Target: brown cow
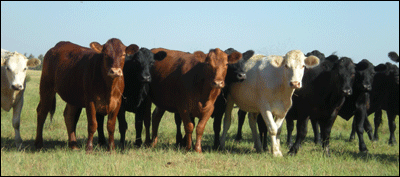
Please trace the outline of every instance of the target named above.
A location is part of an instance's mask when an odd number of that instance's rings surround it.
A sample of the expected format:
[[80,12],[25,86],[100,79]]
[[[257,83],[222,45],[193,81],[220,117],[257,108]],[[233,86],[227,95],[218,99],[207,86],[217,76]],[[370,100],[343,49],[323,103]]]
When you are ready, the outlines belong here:
[[199,50],[193,54],[160,48],[152,49],[153,54],[163,50],[167,53],[167,57],[161,61],[156,61],[151,71],[152,81],[150,84],[150,94],[151,101],[158,107],[153,113],[152,128],[153,148],[157,142],[157,133],[160,120],[165,110],[179,113],[184,124],[187,140],[187,150],[191,149],[192,139],[192,134],[194,126],[189,116],[199,117],[199,122],[196,128],[196,139],[195,150],[201,153],[201,138],[206,124],[214,109],[214,103],[221,90],[225,84],[224,82],[227,71],[227,64],[235,63],[242,58],[242,54],[238,52],[234,52],[229,56],[218,48],[214,50],[209,50],[208,56]]
[[107,41],[103,46],[96,42],[90,44],[91,49],[68,42],[63,41],[58,43],[45,54],[40,84],[40,101],[37,110],[37,133],[35,142],[35,146],[39,149],[43,147],[43,138],[42,136],[43,126],[49,111],[52,119],[55,109],[55,94],[58,93],[63,100],[67,103],[64,113],[65,121],[68,133],[68,146],[73,149],[78,149],[75,135],[76,125],[83,107],[86,108],[88,123],[88,131],[89,137],[87,143],[86,151],[92,151],[93,147],[93,136],[97,128],[96,114],[100,116],[108,115],[107,127],[109,134],[109,150],[115,149],[113,133],[114,133],[116,117],[121,105],[121,96],[124,90],[124,80],[122,70],[125,58],[125,54],[133,54],[139,50],[138,46],[134,44],[127,47],[118,39],[113,38]]

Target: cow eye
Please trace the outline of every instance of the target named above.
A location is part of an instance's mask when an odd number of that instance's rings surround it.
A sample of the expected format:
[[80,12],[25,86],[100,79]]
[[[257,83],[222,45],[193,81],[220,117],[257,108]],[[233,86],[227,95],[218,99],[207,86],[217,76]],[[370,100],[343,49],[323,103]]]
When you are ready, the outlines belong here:
[[289,66],[287,65],[284,66],[287,68],[289,68]]
[[28,68],[24,68],[23,72],[24,70],[24,73],[27,69]]
[[6,66],[6,68],[5,66],[6,70],[11,72],[11,69],[10,68]]

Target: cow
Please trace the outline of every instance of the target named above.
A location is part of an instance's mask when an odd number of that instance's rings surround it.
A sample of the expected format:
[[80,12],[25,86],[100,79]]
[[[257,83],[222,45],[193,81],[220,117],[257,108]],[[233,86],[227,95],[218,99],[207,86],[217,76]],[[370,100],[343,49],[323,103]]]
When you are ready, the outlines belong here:
[[[268,150],[267,145],[267,128],[263,120],[261,115],[258,115],[257,120],[258,127],[259,129],[260,139],[263,145],[263,149],[264,151]],[[238,112],[238,130],[235,139],[236,141],[240,141],[242,138],[242,127],[244,122],[245,116],[248,113],[244,111],[239,109]],[[317,50],[313,50],[312,52],[308,52],[305,56],[307,57],[313,55],[319,58],[321,64],[325,59],[325,55],[324,54]],[[293,130],[293,120],[291,119],[287,119],[286,117],[287,126],[292,124],[291,129]],[[291,142],[291,133],[292,131],[288,132],[288,142]],[[319,136],[316,136],[316,143],[320,140]],[[305,71],[306,71],[314,68],[306,68]],[[316,122],[317,121],[312,121],[314,128],[314,122]],[[291,147],[290,143],[288,146]],[[303,80],[304,78],[306,76],[303,76]],[[291,127],[288,127],[288,131],[289,129]]]
[[[214,104],[214,110],[211,116],[214,120],[213,128],[214,132],[214,144],[213,148],[218,150],[219,144],[219,133],[220,135],[222,117],[225,112],[226,104],[226,95],[228,95],[229,91],[228,89],[231,83],[236,82],[241,82],[246,79],[246,75],[244,71],[244,63],[255,54],[253,50],[249,50],[242,54],[243,57],[237,62],[233,64],[228,64],[228,68],[227,73],[225,79],[225,86],[222,90],[220,95],[217,98]],[[180,118],[179,113],[175,113],[175,120],[177,128],[176,140],[177,144],[182,146],[187,143],[185,143],[180,130],[182,120]],[[230,48],[224,51],[229,55],[237,50]],[[192,116],[192,123],[194,119]]]
[[301,143],[304,139],[307,133],[307,125],[308,119],[317,120],[321,128],[322,145],[326,155],[330,156],[329,143],[331,129],[339,111],[343,104],[347,96],[351,96],[356,73],[356,67],[351,58],[345,57],[340,58],[335,55],[330,55],[319,66],[306,72],[303,80],[304,84],[304,87],[296,91],[295,95],[293,98],[293,105],[287,115],[287,119],[297,119],[297,133],[296,140],[293,146],[290,147],[289,155],[294,155],[297,153]]
[[[367,118],[364,123],[364,127],[367,131],[369,138],[373,141],[379,140],[378,131],[379,126],[382,120],[382,109],[386,111],[387,114],[390,133],[389,144],[392,145],[396,144],[394,133],[396,127],[395,122],[396,115],[399,115],[399,77],[399,70],[397,66],[388,62],[385,64],[380,64],[374,68],[377,71],[374,77],[374,81],[370,93],[370,101],[369,108],[367,111],[367,116],[372,115],[370,114],[375,113],[374,121],[375,127],[374,135],[372,132],[372,128]],[[353,120],[353,127],[352,131],[350,135],[350,141],[354,140],[355,132],[355,123]]]
[[[230,126],[231,118],[231,113],[234,103],[241,109],[249,113],[249,123],[252,131],[253,139],[257,152],[261,152],[261,145],[255,125],[257,116],[260,112],[270,132],[272,143],[272,152],[274,156],[282,156],[279,145],[280,143],[280,129],[287,112],[291,106],[292,102],[291,98],[294,90],[302,87],[302,79],[304,71],[304,67],[316,67],[319,63],[319,59],[314,56],[305,57],[303,53],[299,50],[291,50],[284,56],[270,55],[272,56],[255,55],[246,62],[245,68],[247,79],[239,83],[232,83],[230,87],[230,91],[227,97],[227,103],[222,134],[220,142],[221,149],[225,148],[226,135]],[[273,116],[275,116],[275,122]]]
[[17,148],[22,148],[22,139],[20,135],[20,123],[21,111],[23,106],[24,100],[24,93],[26,85],[26,72],[29,67],[34,67],[40,64],[42,62],[36,58],[28,59],[23,55],[17,52],[11,52],[1,49],[1,108],[8,112],[13,108],[13,115],[12,124],[15,131],[15,144]]
[[[128,127],[125,116],[126,111],[130,112],[135,113],[135,123],[136,135],[135,146],[141,146],[142,142],[141,135],[143,122],[145,114],[148,114],[150,117],[151,111],[145,112],[145,104],[141,104],[144,103],[151,104],[151,102],[146,101],[149,90],[149,84],[151,81],[150,69],[153,65],[155,61],[160,61],[166,57],[166,53],[163,51],[153,54],[149,49],[141,47],[139,51],[132,55],[127,55],[125,58],[125,63],[123,69],[125,87],[122,96],[122,100],[121,107],[117,116],[119,124],[119,131],[121,135],[120,143],[124,148],[125,142],[125,137],[126,131]],[[99,142],[100,145],[104,145],[106,142],[103,129],[103,123],[104,119],[98,119],[98,124],[101,126],[98,126]],[[150,126],[150,119],[146,122],[146,142],[150,144],[150,131],[148,127]]]
[[86,112],[88,121],[88,138],[86,146],[86,150],[89,154],[93,149],[93,136],[97,128],[97,123],[96,118],[103,116],[108,115],[107,128],[109,136],[109,143],[108,150],[115,150],[114,138],[115,122],[121,103],[121,97],[124,90],[124,82],[123,71],[125,54],[131,55],[137,52],[140,48],[134,44],[127,47],[118,39],[112,37],[103,46],[96,42],[89,43],[91,48],[83,47],[70,42],[62,41],[58,43],[45,54],[40,84],[40,101],[37,107],[37,133],[35,143],[35,147],[40,150],[43,146],[43,126],[49,111],[52,119],[56,105],[55,96],[56,92],[67,103],[64,112],[64,117],[68,134],[68,146],[72,149],[77,150],[76,132],[76,124],[79,118],[82,108],[86,108]]
[[152,122],[152,132],[153,148],[157,143],[157,133],[160,120],[165,111],[174,112],[178,112],[184,124],[186,140],[186,150],[190,150],[192,142],[192,134],[194,127],[190,117],[197,117],[200,119],[196,128],[196,143],[194,149],[197,152],[201,153],[201,138],[206,124],[214,109],[214,103],[225,84],[225,77],[227,72],[228,64],[233,64],[242,58],[242,54],[238,52],[234,52],[229,55],[218,48],[210,50],[207,55],[200,51],[195,52],[192,54],[174,50],[170,50],[161,48],[152,49],[153,54],[160,51],[164,51],[168,54],[164,60],[155,62],[151,70],[152,80],[150,84],[150,94],[151,101],[158,107],[153,111]]

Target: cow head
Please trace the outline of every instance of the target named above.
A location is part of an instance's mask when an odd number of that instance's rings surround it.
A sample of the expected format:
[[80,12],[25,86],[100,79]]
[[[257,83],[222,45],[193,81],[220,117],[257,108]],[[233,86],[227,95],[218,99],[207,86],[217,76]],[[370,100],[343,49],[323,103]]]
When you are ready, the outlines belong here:
[[16,90],[23,90],[24,88],[24,84],[28,67],[34,67],[40,64],[40,60],[36,59],[37,58],[29,59],[29,60],[23,55],[19,53],[15,52],[7,52],[4,57],[4,59],[2,55],[1,65],[2,73],[5,72],[2,70],[5,70],[6,76],[9,82],[10,88]]
[[341,92],[347,96],[351,95],[353,91],[352,89],[355,78],[356,71],[355,70],[356,66],[355,65],[351,59],[347,57],[341,57],[339,61],[338,57],[336,55],[332,55],[327,58],[326,59],[330,61],[335,61],[331,72],[332,76],[332,83],[333,81],[335,85],[339,90],[340,88]]
[[271,61],[271,65],[275,67],[280,67],[284,68],[284,78],[288,78],[288,85],[294,89],[298,89],[302,87],[302,80],[304,73],[305,66],[307,68],[312,68],[319,65],[319,59],[316,57],[312,55],[308,57],[304,57],[306,56],[299,50],[293,50],[288,52],[285,56],[281,57],[282,56],[272,56],[270,57]]
[[[214,88],[223,88],[225,85],[225,79],[227,71],[228,65],[228,64],[232,64],[237,62],[241,57],[242,59],[242,54],[238,52],[233,52],[229,55],[222,51],[218,48],[209,51],[208,55],[205,58],[205,65],[206,63],[205,71],[204,71],[209,79],[210,77],[211,86]],[[194,53],[197,59],[200,53],[196,54],[196,52]]]
[[125,63],[125,65],[123,70],[126,76],[127,75],[129,74],[129,76],[134,78],[140,82],[147,83],[151,82],[150,68],[151,68],[156,60],[159,61],[163,60],[167,55],[165,51],[161,51],[155,54],[152,53],[149,49],[145,48],[141,48],[139,51],[133,54],[126,54]]
[[98,53],[103,55],[103,67],[107,73],[108,77],[114,78],[123,76],[123,70],[125,58],[125,54],[132,54],[136,53],[139,49],[138,45],[133,44],[127,47],[118,39],[114,38],[108,40],[104,45],[100,45],[100,44],[96,42],[92,42],[90,45],[91,48]]
[[363,60],[356,64],[356,75],[354,84],[354,88],[358,89],[356,90],[367,91],[371,91],[372,87],[373,79],[375,74],[374,65],[367,60],[365,59],[363,59]]
[[[225,81],[226,81],[227,85],[228,83],[237,82],[241,82],[246,79],[246,72],[244,71],[245,63],[248,59],[249,59],[254,55],[254,51],[252,50],[248,50],[248,51],[242,54],[242,59],[238,60],[236,63],[232,64],[228,64],[228,68]],[[229,55],[233,53],[233,52],[237,52],[235,49],[231,48],[228,49],[224,52]]]

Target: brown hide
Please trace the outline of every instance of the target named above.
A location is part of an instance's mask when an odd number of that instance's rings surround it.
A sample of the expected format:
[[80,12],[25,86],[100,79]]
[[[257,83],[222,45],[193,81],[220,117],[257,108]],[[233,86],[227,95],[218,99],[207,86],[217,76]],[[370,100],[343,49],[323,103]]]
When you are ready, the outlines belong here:
[[[43,66],[40,84],[40,101],[37,108],[38,118],[37,135],[35,145],[38,149],[43,146],[43,141],[42,137],[43,125],[48,113],[54,114],[55,106],[55,92],[68,104],[64,111],[64,115],[68,133],[69,145],[72,149],[77,149],[75,133],[75,128],[82,108],[86,108],[88,123],[88,130],[89,136],[87,144],[87,151],[91,151],[93,147],[92,143],[93,135],[97,128],[96,114],[99,116],[109,115],[107,127],[109,132],[109,149],[114,149],[114,141],[113,134],[115,127],[116,116],[119,110],[121,102],[121,96],[124,90],[124,80],[122,72],[127,47],[118,39],[113,38],[109,40],[103,45],[93,41],[90,45],[92,49],[84,47],[68,42],[59,42],[47,52],[44,58]],[[133,43],[129,48],[135,52],[139,49]]]
[[238,52],[233,53],[229,56],[219,49],[211,50],[207,55],[199,51],[192,54],[174,50],[168,50],[162,48],[152,49],[153,54],[163,50],[168,54],[164,60],[155,62],[151,70],[152,81],[150,84],[150,96],[151,100],[157,107],[161,111],[155,111],[153,118],[153,146],[155,146],[157,139],[157,131],[159,122],[165,110],[172,112],[179,112],[184,123],[186,133],[188,138],[187,145],[187,149],[191,149],[191,134],[193,130],[193,124],[190,120],[190,116],[199,117],[199,122],[196,129],[197,136],[195,150],[201,153],[201,137],[203,133],[205,125],[214,110],[214,103],[223,86],[227,70],[227,64],[236,62],[243,56]]

